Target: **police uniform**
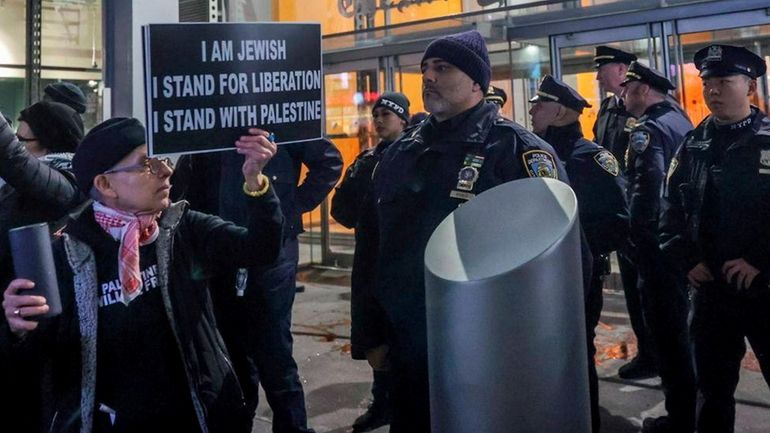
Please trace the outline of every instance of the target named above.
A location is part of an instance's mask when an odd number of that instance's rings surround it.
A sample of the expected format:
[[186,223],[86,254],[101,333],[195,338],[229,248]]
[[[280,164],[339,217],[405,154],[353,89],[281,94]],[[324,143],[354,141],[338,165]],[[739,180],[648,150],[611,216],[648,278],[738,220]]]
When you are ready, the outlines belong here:
[[[564,126],[549,126],[541,137],[553,146],[559,158],[563,161],[573,189],[578,199],[580,222],[592,254],[595,259],[620,247],[628,235],[627,209],[624,195],[625,187],[618,162],[611,152],[584,138],[578,121]],[[595,260],[586,292],[586,329],[588,348],[589,381],[591,396],[592,430],[598,433],[600,426],[598,395],[598,379],[594,359],[596,351],[594,343],[595,331],[602,309],[602,289],[603,261]],[[559,80],[547,74],[541,82],[536,94],[529,102],[536,103],[540,101],[555,102],[579,113],[591,105],[573,89]]]
[[374,190],[379,237],[376,296],[386,313],[392,335],[391,345],[394,413],[391,432],[430,432],[428,385],[426,321],[423,256],[428,239],[440,222],[459,206],[486,190],[512,180],[530,177],[548,177],[567,181],[567,176],[552,147],[516,123],[500,117],[496,106],[482,101],[473,108],[440,123],[432,116],[420,124],[405,131],[401,138],[391,145],[374,171]]
[[[688,303],[686,288],[680,275],[665,262],[659,247],[658,228],[662,189],[667,170],[675,152],[688,132],[692,130],[692,125],[667,99],[648,107],[636,123],[630,134],[627,158],[629,216],[631,239],[635,246],[636,262],[639,272],[639,284],[645,321],[650,331],[656,352],[658,369],[663,383],[668,418],[663,420],[677,432],[692,432],[694,427],[695,405],[695,382],[687,331],[687,319]],[[647,84],[664,94],[675,87],[663,75],[634,61],[630,67],[622,86],[637,81]]]
[[[635,119],[626,109],[619,95],[610,95],[602,100],[593,129],[594,139],[596,143],[612,152],[616,159],[620,162],[621,173],[625,173],[625,164],[624,157],[628,142],[628,136]],[[607,63],[623,63],[627,65],[638,59],[635,55],[607,46],[597,46],[594,59],[596,69]]]
[[[769,383],[770,323],[767,318],[770,310],[770,241],[770,119],[755,106],[748,117],[734,124],[718,124],[712,114],[699,124],[688,136],[672,164],[665,197],[670,204],[665,215],[662,236],[664,251],[681,264],[685,273],[699,263],[706,263],[715,281],[704,283],[693,292],[693,314],[691,327],[702,407],[698,414],[698,433],[733,432],[736,406],[732,397],[738,382],[741,361],[745,353],[744,337],[748,339],[759,361],[765,381]],[[742,74],[754,78],[765,74],[766,68],[763,60],[744,48],[712,44],[696,53],[694,62],[704,78]],[[729,284],[721,270],[726,261],[741,258],[761,271],[748,289],[739,290],[735,282]]]
[[[631,259],[632,252],[625,246],[617,252],[618,263],[624,290],[625,300],[632,328],[637,338],[638,355],[630,362],[619,369],[618,376],[631,379],[646,376],[654,371],[653,351],[648,330],[644,322],[641,304],[641,298],[637,287],[638,273],[635,265]],[[619,95],[610,95],[601,101],[596,121],[593,127],[594,139],[596,143],[612,152],[620,166],[621,176],[625,177],[626,172],[625,157],[630,131],[635,121],[634,116],[626,110],[623,102]],[[596,70],[607,63],[622,63],[628,65],[637,59],[636,55],[606,46],[597,46],[594,59]]]

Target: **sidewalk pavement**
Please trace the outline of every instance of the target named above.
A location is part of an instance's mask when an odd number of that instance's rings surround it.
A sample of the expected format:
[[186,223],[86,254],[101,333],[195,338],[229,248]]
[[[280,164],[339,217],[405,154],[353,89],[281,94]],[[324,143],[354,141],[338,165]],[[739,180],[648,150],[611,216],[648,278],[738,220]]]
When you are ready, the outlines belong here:
[[[306,403],[310,426],[320,433],[334,433],[351,432],[351,422],[366,410],[370,395],[371,371],[366,361],[353,361],[350,357],[350,311],[349,272],[306,268],[297,277],[306,287],[305,292],[297,294],[293,314],[294,352],[306,395]],[[636,345],[626,312],[622,291],[605,289],[604,295],[605,301],[600,324],[597,330],[597,365],[600,378],[600,403],[602,407],[602,433],[637,433],[644,417],[665,414],[659,378],[636,381],[625,381],[617,378],[617,369],[635,355]],[[755,358],[749,353],[744,361],[737,397],[736,433],[757,433],[770,431],[770,392],[762,377]],[[270,433],[271,412],[262,394],[253,433]],[[374,433],[386,433],[388,427],[378,428]]]

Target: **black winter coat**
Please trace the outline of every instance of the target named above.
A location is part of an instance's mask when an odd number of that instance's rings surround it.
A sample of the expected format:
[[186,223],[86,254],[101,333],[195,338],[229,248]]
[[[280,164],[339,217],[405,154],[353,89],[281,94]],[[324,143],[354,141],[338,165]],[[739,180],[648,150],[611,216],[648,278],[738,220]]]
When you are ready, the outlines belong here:
[[[283,219],[276,196],[271,189],[268,195],[248,200],[251,217],[248,230],[213,216],[189,210],[184,202],[174,204],[164,212],[159,221],[160,233],[156,243],[158,273],[163,300],[188,381],[195,410],[203,433],[228,433],[248,431],[250,425],[242,393],[215,322],[208,287],[208,275],[211,268],[225,264],[246,267],[266,264],[275,260],[279,252]],[[30,359],[43,359],[48,367],[41,375],[51,381],[47,383],[48,403],[43,410],[45,431],[58,432],[90,432],[93,413],[96,409],[94,400],[96,373],[98,299],[96,263],[88,243],[99,237],[109,237],[94,220],[92,207],[88,207],[66,230],[65,235],[54,243],[54,249],[63,313],[55,318],[41,321],[39,328],[16,345],[13,362],[28,363]]]
[[553,146],[565,166],[571,185],[578,199],[580,222],[594,257],[616,250],[623,245],[628,234],[628,219],[626,202],[624,193],[626,184],[620,173],[619,163],[609,151],[583,137],[580,124],[576,122],[562,127],[548,127],[544,139]]
[[625,157],[626,150],[628,146],[629,133],[635,121],[634,117],[626,110],[622,100],[614,96],[610,96],[602,100],[593,129],[595,143],[612,152],[620,166],[622,175],[626,172]]
[[686,272],[700,262],[704,262],[718,280],[723,280],[721,268],[725,261],[742,258],[762,272],[755,284],[767,285],[770,268],[770,172],[770,118],[754,107],[751,116],[742,122],[732,125],[717,126],[712,116],[707,117],[687,137],[672,164],[666,188],[667,208],[663,215],[661,227],[661,241],[664,252]]

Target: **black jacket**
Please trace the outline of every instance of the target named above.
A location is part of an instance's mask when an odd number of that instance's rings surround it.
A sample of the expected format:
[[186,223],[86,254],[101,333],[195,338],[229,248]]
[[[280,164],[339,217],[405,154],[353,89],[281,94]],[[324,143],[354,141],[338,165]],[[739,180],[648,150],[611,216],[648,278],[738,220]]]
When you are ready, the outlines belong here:
[[[432,116],[419,125],[406,130],[402,136],[388,148],[374,174],[374,198],[379,236],[376,295],[394,328],[402,330],[409,327],[417,335],[425,334],[424,251],[430,236],[444,218],[472,196],[503,183],[521,178],[551,176],[567,182],[567,175],[553,148],[546,142],[514,122],[499,116],[496,104],[481,104],[440,124]],[[476,181],[471,183],[471,191],[465,191],[460,188],[460,171],[482,158]]]
[[72,154],[58,154],[39,159],[31,155],[21,142],[17,140],[15,134],[4,118],[0,115],[0,176],[6,183],[0,189],[0,284],[4,289],[13,278],[14,273],[7,233],[9,229],[36,223],[57,220],[81,202],[81,197],[73,176],[70,171]]
[[579,123],[575,123],[561,127],[549,127],[543,138],[554,147],[559,157],[563,161],[573,189],[578,199],[580,222],[593,255],[604,254],[616,250],[622,246],[628,234],[628,221],[627,208],[624,194],[625,184],[623,177],[619,175],[620,169],[618,162],[609,151],[584,138]]
[[742,258],[758,269],[766,282],[770,267],[770,179],[770,121],[763,112],[753,107],[751,116],[742,122],[731,125],[717,126],[712,116],[708,117],[689,134],[672,164],[666,191],[667,208],[663,215],[661,227],[662,248],[669,257],[687,271],[700,262],[705,262],[717,280],[723,279],[720,270],[725,261]]
[[331,216],[339,223],[346,227],[355,229],[355,246],[351,280],[351,356],[355,359],[365,359],[366,350],[374,348],[385,342],[387,325],[383,320],[383,312],[373,298],[372,287],[376,280],[376,264],[378,236],[374,207],[365,205],[370,199],[372,188],[372,177],[374,169],[385,151],[393,142],[381,141],[375,148],[366,150],[360,154],[347,170],[332,199],[331,206]]
[[610,95],[601,102],[596,121],[593,128],[594,138],[594,142],[611,152],[619,163],[622,175],[626,172],[625,157],[625,153],[628,146],[629,133],[635,120],[632,114],[626,111],[622,99]]
[[[186,203],[176,203],[164,212],[159,221],[160,234],[156,242],[158,273],[163,300],[189,384],[193,403],[204,433],[248,431],[250,425],[240,388],[214,320],[208,288],[208,275],[212,267],[222,264],[248,266],[270,263],[277,256],[280,244],[282,220],[277,199],[272,190],[265,196],[249,200],[251,218],[248,230],[213,216],[188,210]],[[53,244],[63,312],[55,318],[41,321],[39,328],[18,344],[14,352],[14,362],[28,363],[30,358],[47,360],[48,368],[43,376],[47,378],[48,404],[44,409],[43,427],[53,432],[90,432],[90,424],[96,409],[94,399],[97,362],[96,326],[98,314],[97,268],[89,243],[100,237],[112,240],[94,221],[92,208],[88,207],[66,230],[65,235]]]
[[664,101],[649,107],[636,123],[629,137],[629,144],[626,161],[629,186],[627,193],[630,223],[630,237],[635,246],[638,263],[652,269],[655,265],[654,261],[659,257],[658,227],[660,214],[662,210],[662,190],[667,171],[674,154],[688,132],[692,131],[692,123],[668,102]]
[[[334,187],[341,176],[343,162],[339,152],[331,141],[324,139],[316,141],[278,145],[278,151],[264,169],[264,174],[268,176],[280,201],[281,208],[286,220],[284,231],[286,238],[295,238],[304,231],[301,215],[317,207]],[[243,156],[233,151],[186,156],[181,158],[172,180],[172,185],[178,185],[172,191],[172,198],[188,200],[192,208],[215,215],[242,225],[248,221],[247,205],[241,197]],[[299,183],[302,164],[307,165],[308,171],[303,183]]]

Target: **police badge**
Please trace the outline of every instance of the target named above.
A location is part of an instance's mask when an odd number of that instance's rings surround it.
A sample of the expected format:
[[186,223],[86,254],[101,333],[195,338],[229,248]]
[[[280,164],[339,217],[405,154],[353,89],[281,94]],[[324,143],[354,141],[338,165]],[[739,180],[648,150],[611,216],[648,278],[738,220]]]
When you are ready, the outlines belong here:
[[707,55],[704,59],[704,61],[721,61],[722,59],[722,47],[721,47],[717,45],[711,45],[708,50]]
[[636,131],[631,134],[629,140],[630,147],[638,154],[644,153],[650,142],[650,134],[645,131]]
[[632,117],[629,117],[626,121],[624,127],[624,132],[631,132],[631,130],[635,127],[636,123],[636,119]]
[[547,152],[540,150],[531,150],[522,154],[523,161],[529,176],[532,177],[546,177],[556,179],[558,179],[558,173],[556,167],[556,163],[551,155]]
[[594,159],[598,164],[601,167],[606,171],[614,176],[618,176],[620,170],[619,165],[616,159],[611,152],[606,150],[602,150],[594,156]]
[[478,179],[479,175],[478,169],[472,166],[465,166],[459,171],[458,176],[458,182],[456,186],[458,190],[467,191],[472,191],[475,183]]
[[767,167],[770,167],[770,150],[760,150],[760,164]]

